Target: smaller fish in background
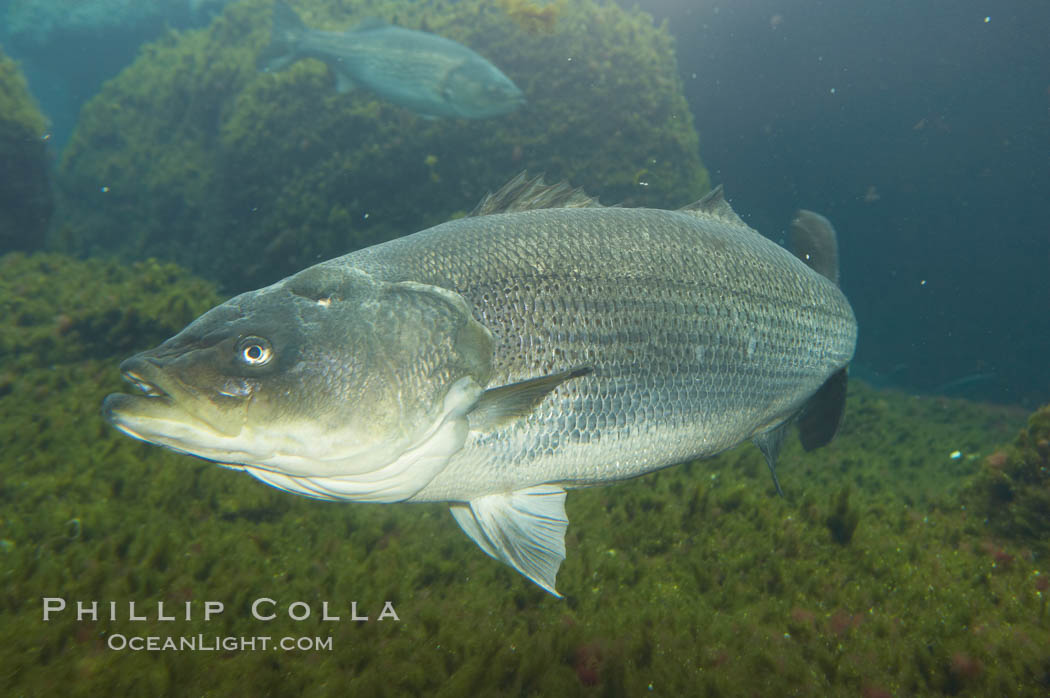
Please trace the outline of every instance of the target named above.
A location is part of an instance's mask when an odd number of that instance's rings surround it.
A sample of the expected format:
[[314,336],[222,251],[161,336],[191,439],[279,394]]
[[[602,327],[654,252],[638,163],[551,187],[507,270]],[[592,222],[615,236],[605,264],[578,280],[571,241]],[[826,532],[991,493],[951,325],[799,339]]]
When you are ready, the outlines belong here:
[[523,93],[510,79],[483,57],[459,43],[433,34],[396,27],[372,18],[346,32],[320,31],[307,27],[290,7],[279,1],[274,4],[272,41],[259,60],[260,70],[278,72],[301,58],[315,58],[324,62],[335,77],[337,91],[345,93],[360,85],[387,101],[405,107],[423,116],[480,119],[502,115],[513,111],[525,102]]

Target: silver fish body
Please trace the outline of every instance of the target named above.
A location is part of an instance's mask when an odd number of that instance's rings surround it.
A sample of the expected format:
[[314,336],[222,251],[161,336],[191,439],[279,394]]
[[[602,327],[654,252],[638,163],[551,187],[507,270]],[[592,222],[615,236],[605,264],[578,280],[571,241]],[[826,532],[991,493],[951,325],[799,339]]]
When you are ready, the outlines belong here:
[[410,30],[372,19],[347,32],[320,31],[305,26],[294,12],[281,1],[275,2],[273,39],[260,61],[264,70],[280,70],[301,58],[316,58],[325,63],[336,79],[336,87],[339,92],[346,92],[360,86],[393,103],[407,108],[423,116],[477,119],[501,115],[513,111],[524,103],[524,95],[506,75],[479,54],[452,40],[426,32]]
[[468,501],[480,495],[554,482],[572,487],[628,478],[683,461],[713,455],[786,421],[829,377],[851,360],[856,336],[855,318],[845,297],[833,283],[811,271],[788,251],[740,224],[705,214],[645,209],[581,208],[545,209],[461,219],[324,263],[360,269],[389,282],[409,280],[444,287],[464,297],[477,320],[492,332],[495,344],[491,385],[508,385],[586,365],[594,371],[563,383],[529,416],[472,438],[460,454],[414,499]]
[[[565,490],[629,478],[755,440],[773,468],[785,428],[797,418],[807,449],[827,442],[838,425],[857,328],[851,307],[834,282],[744,224],[717,193],[681,211],[601,207],[575,193],[518,178],[494,198],[489,210],[319,264],[262,290],[243,294],[210,311],[164,345],[124,362],[124,372],[147,396],[113,395],[103,409],[110,421],[131,436],[238,467],[281,489],[320,498],[374,501],[447,501],[459,525],[488,554],[514,567],[551,593],[564,550]],[[230,367],[230,358],[259,367]],[[833,233],[824,218],[815,227]]]

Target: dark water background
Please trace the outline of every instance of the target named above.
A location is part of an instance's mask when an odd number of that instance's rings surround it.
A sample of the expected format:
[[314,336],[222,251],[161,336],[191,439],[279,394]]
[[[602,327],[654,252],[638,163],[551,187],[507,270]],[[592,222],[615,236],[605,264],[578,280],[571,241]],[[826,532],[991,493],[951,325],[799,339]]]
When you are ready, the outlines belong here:
[[[953,1],[855,3],[767,0],[732,2],[645,0],[639,4],[675,34],[680,69],[701,141],[701,155],[715,182],[723,183],[737,211],[757,229],[778,238],[796,206],[825,212],[839,228],[844,286],[862,327],[853,374],[877,384],[1034,406],[1050,399],[1050,131],[1050,3]],[[52,124],[55,151],[68,139],[80,104],[133,57],[140,42],[158,28],[148,25],[129,30],[124,40],[86,35],[71,37],[67,54],[4,45],[22,64]],[[174,24],[189,24],[188,16],[177,16]]]
[[679,62],[701,141],[701,153],[714,181],[723,182],[736,210],[764,233],[781,229],[797,205],[825,212],[839,228],[844,288],[858,316],[861,332],[853,373],[919,391],[941,390],[971,397],[1028,404],[1045,403],[1050,395],[1050,33],[1050,3],[893,0],[871,3],[758,0],[719,3],[652,0],[641,4],[659,18],[667,17],[676,36]]

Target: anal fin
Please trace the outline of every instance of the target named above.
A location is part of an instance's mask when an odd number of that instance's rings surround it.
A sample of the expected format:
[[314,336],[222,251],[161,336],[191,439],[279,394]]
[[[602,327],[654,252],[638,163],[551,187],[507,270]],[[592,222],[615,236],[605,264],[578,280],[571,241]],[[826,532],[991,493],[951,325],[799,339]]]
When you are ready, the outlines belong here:
[[561,597],[555,588],[556,573],[565,557],[564,537],[568,523],[564,508],[566,493],[562,487],[551,485],[540,485],[508,493],[482,496],[467,503],[451,504],[451,512],[459,525],[488,555],[512,567],[551,594]]
[[830,442],[839,429],[844,413],[848,377],[847,368],[844,367],[827,379],[821,387],[808,401],[798,421],[800,440],[805,451],[811,451]]
[[788,421],[781,424],[754,437],[753,441],[763,454],[769,468],[777,494],[783,498],[784,494],[779,483],[776,471],[777,460],[788,428]]

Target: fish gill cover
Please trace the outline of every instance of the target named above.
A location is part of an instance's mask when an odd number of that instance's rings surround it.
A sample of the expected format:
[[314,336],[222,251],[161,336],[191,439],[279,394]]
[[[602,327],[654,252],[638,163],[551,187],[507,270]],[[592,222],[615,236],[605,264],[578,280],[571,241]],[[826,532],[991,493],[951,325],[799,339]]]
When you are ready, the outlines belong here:
[[549,180],[568,179],[609,200],[635,205],[667,206],[696,198],[709,187],[690,113],[683,96],[670,36],[643,13],[592,0],[568,4],[537,25],[519,4],[477,0],[400,3],[377,0],[337,3],[318,0],[293,4],[306,26],[333,31],[351,28],[370,16],[456,40],[490,60],[524,91],[528,104],[511,114],[486,120],[425,119],[362,90],[339,95],[323,63],[304,59],[280,74],[258,72],[255,62],[270,39],[272,2],[251,0],[231,6],[206,29],[168,35],[143,49],[139,59],[110,82],[85,108],[59,168],[60,189],[73,251],[171,258],[235,291],[268,283],[316,261],[418,230],[469,209],[488,191],[525,168],[547,172]]

